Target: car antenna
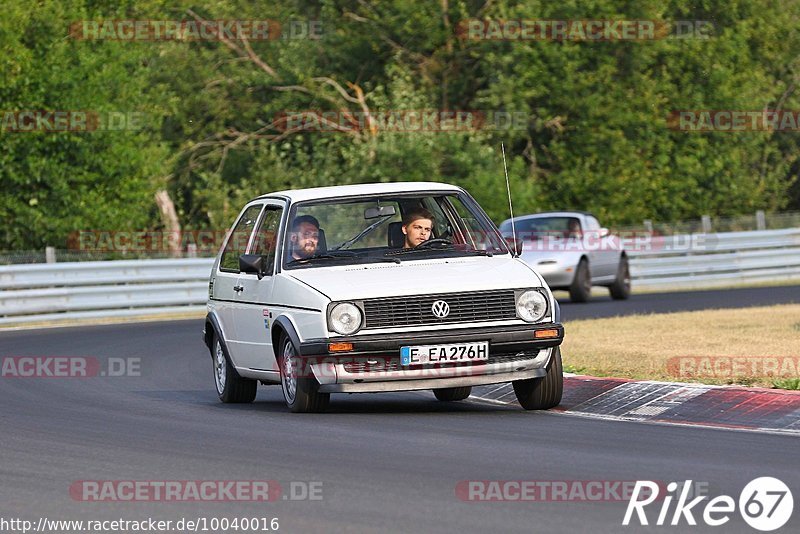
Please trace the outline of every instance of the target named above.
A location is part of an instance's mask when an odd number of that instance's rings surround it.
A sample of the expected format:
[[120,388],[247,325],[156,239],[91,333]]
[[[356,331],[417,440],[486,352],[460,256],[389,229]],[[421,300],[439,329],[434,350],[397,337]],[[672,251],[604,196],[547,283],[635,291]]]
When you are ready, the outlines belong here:
[[511,195],[505,155],[504,145],[505,144],[501,143],[502,152],[504,169],[510,212],[511,218],[512,236],[514,244],[512,251],[512,257],[518,257],[517,244],[514,219],[513,212],[512,200]]

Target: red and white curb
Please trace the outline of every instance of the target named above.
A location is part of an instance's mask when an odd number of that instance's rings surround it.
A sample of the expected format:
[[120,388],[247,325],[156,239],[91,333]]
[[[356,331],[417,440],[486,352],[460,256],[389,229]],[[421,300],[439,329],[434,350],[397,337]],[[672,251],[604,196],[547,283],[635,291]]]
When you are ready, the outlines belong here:
[[[555,410],[566,414],[597,418],[697,426],[800,435],[800,391],[772,390],[768,389],[619,379],[582,376],[565,376],[562,402]],[[470,399],[497,404],[512,405],[517,403],[511,384],[477,387]]]

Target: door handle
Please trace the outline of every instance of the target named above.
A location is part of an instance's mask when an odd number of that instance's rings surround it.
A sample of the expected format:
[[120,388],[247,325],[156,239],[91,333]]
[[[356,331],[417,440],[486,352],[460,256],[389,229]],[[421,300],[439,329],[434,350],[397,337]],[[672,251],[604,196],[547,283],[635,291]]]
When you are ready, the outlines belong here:
[[238,293],[239,292],[244,290],[244,287],[240,285],[235,285],[233,288],[234,291]]

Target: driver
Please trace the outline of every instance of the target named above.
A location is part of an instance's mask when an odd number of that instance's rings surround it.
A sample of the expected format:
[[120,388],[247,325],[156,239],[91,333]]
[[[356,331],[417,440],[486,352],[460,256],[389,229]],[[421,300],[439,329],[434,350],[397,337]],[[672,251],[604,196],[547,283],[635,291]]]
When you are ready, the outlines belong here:
[[317,219],[310,215],[304,215],[296,217],[293,221],[290,237],[292,251],[292,258],[295,260],[306,259],[316,254],[319,241],[319,223]]
[[577,238],[581,237],[582,233],[580,224],[578,219],[571,218],[568,223],[568,230],[567,237],[572,238]]
[[405,236],[404,249],[408,249],[416,247],[430,238],[434,223],[434,215],[429,211],[422,208],[417,208],[411,210],[404,215],[401,229]]

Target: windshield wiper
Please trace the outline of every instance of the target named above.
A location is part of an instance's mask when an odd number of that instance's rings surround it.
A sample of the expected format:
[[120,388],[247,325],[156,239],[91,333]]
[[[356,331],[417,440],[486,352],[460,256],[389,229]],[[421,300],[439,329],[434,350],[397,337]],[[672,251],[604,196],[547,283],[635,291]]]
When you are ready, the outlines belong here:
[[384,255],[388,256],[406,254],[416,252],[421,252],[435,250],[440,250],[455,251],[461,253],[475,254],[483,256],[492,257],[496,252],[480,249],[467,249],[455,248],[451,241],[444,239],[437,239],[424,242],[414,248],[388,252]]
[[481,249],[470,249],[468,250],[462,250],[464,251],[463,252],[476,254],[483,255],[481,256],[493,257],[494,253],[494,252]]
[[319,260],[349,259],[357,256],[352,252],[340,252],[335,254],[328,252],[329,253],[322,253],[313,255],[306,258],[296,259],[289,262],[288,265],[297,264],[303,264],[308,263],[312,261]]
[[378,262],[389,262],[399,264],[402,262],[399,258],[394,258],[383,256],[373,256],[368,258],[369,259]]
[[376,228],[384,222],[390,219],[394,214],[384,217],[366,228],[349,240],[331,249],[332,250],[336,250],[345,249]]

